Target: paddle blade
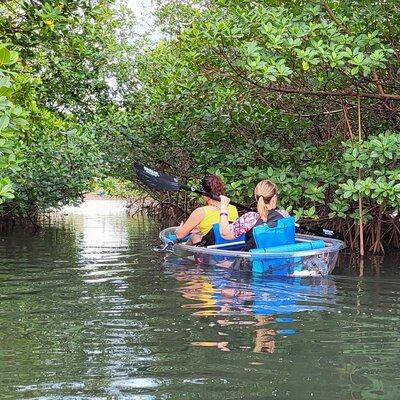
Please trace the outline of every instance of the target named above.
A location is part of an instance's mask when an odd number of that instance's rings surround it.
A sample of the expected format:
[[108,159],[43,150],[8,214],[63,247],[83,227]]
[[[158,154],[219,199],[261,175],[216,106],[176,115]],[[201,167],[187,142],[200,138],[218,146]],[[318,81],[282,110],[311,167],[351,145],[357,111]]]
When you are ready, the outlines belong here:
[[300,225],[296,224],[296,226],[299,230],[299,233],[305,233],[319,236],[328,238],[333,239],[343,240],[343,235],[335,231],[316,226],[311,227],[309,226]]
[[134,169],[139,180],[149,187],[156,190],[176,191],[180,189],[181,185],[177,178],[172,177],[160,172],[154,170],[140,164],[134,163]]

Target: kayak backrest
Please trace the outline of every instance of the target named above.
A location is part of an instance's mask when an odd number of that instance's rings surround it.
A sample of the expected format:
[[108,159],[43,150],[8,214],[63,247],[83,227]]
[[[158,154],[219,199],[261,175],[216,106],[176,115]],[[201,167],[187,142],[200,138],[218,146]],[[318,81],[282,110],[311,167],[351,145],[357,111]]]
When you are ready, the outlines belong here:
[[233,240],[227,240],[222,237],[220,233],[219,227],[219,223],[216,223],[212,225],[213,233],[214,233],[215,245],[229,243],[244,241],[245,239],[245,235],[243,235]]
[[263,249],[271,247],[291,244],[295,243],[295,218],[291,216],[277,220],[276,226],[272,228],[265,224],[259,225],[253,228],[253,236],[256,244],[256,248]]

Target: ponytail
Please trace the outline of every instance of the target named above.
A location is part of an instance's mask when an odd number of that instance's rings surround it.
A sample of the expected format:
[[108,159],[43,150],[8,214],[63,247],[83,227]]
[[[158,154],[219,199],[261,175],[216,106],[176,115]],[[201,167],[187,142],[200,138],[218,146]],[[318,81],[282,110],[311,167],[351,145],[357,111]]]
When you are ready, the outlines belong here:
[[268,206],[275,195],[277,194],[276,185],[272,182],[268,180],[263,180],[258,183],[255,189],[255,195],[257,202],[257,210],[259,214],[261,219],[265,222],[267,222],[269,211]]
[[257,206],[257,210],[259,214],[261,219],[265,222],[267,221],[269,211],[264,201],[263,195],[258,197]]

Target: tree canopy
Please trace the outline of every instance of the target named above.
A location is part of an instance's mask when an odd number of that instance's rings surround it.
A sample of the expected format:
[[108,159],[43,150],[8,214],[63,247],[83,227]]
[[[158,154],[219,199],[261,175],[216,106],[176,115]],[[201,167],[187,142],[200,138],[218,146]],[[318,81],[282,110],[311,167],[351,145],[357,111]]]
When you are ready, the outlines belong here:
[[0,198],[3,218],[20,216],[32,218],[38,210],[55,207],[77,199],[86,191],[94,177],[104,174],[108,167],[105,155],[106,147],[101,136],[94,128],[97,119],[109,120],[113,109],[118,106],[122,85],[118,85],[118,79],[129,80],[128,71],[132,70],[130,55],[133,22],[131,13],[126,9],[117,7],[110,1],[54,1],[44,2],[15,0],[0,4],[0,99],[2,114],[0,120],[1,150],[1,163]]

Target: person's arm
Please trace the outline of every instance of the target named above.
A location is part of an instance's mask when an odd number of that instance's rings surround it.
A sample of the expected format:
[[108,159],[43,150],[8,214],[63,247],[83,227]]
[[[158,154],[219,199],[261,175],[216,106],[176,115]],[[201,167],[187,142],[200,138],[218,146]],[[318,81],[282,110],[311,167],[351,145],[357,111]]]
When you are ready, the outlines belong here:
[[230,200],[228,197],[221,195],[220,198],[220,216],[219,227],[220,233],[223,238],[227,240],[231,240],[235,239],[235,234],[231,231],[228,219],[228,207]]
[[187,220],[179,227],[175,233],[177,238],[177,239],[181,240],[182,239],[189,234],[192,230],[198,226],[203,219],[204,217],[204,211],[200,208],[196,208],[191,214]]

